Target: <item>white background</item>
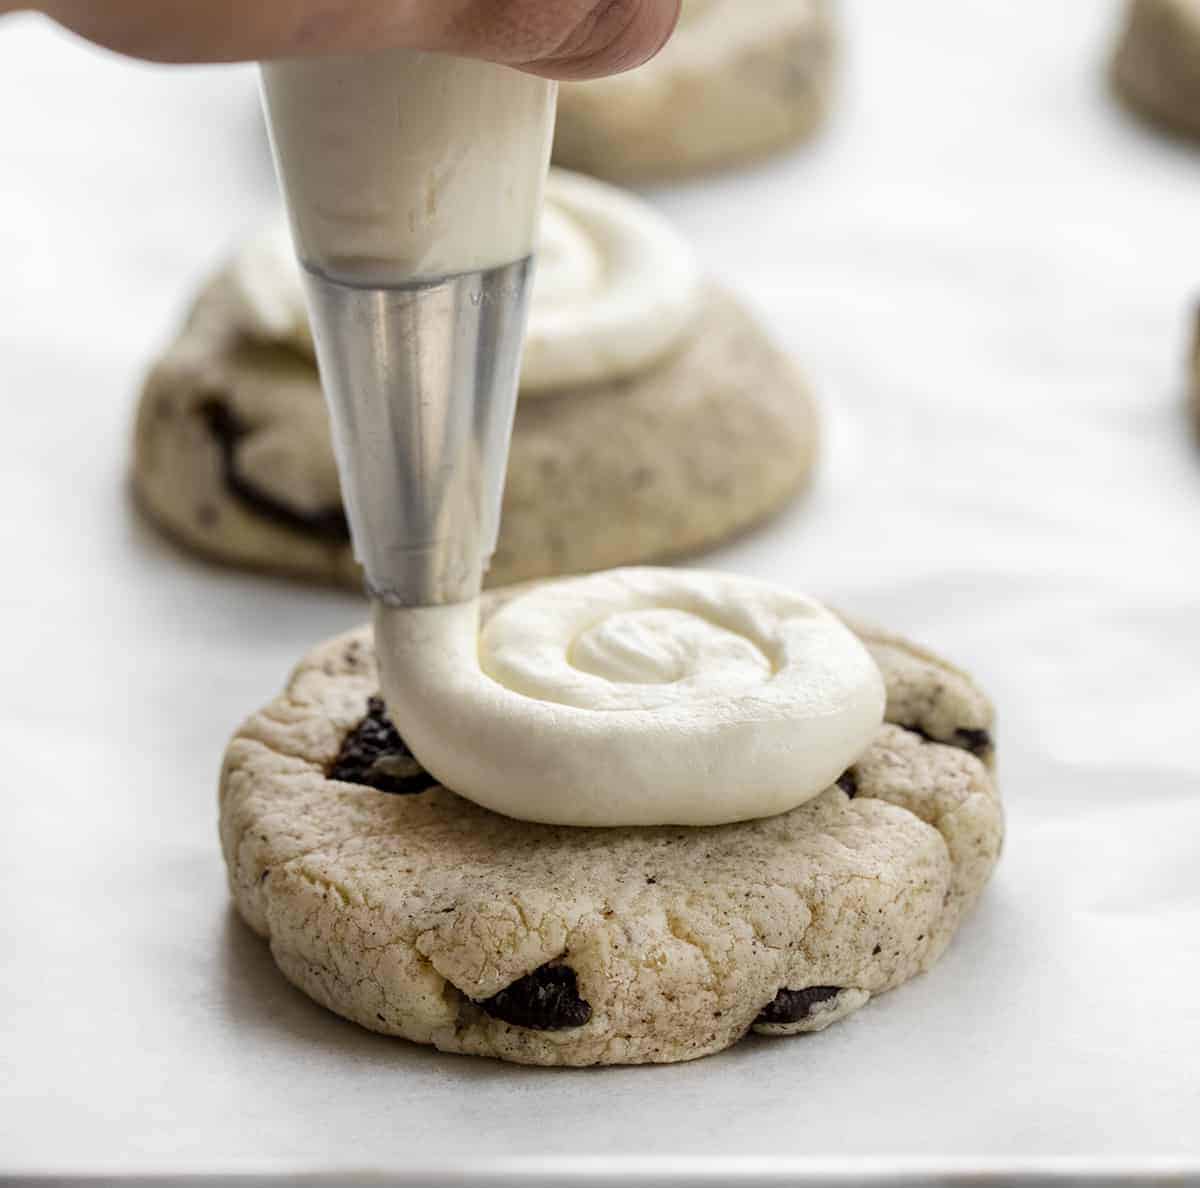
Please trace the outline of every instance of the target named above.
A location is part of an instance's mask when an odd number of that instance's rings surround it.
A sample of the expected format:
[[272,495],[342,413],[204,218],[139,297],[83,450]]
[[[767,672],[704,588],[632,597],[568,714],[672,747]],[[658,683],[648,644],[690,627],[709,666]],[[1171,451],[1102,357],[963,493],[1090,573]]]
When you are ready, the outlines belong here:
[[162,70],[95,54],[28,17],[1,22],[0,557],[0,728],[5,818],[0,830],[0,1171],[406,1170],[544,1159],[519,1179],[621,1155],[625,1170],[687,1154],[718,1181],[733,1169],[855,1173],[959,1167],[1149,1167],[1154,1159],[1200,1165],[1200,451],[1189,435],[1182,394],[1190,301],[1200,285],[1200,153],[1138,126],[1110,101],[1101,73],[1118,10],[1098,0],[913,0],[846,4],[847,67],[837,115],[825,138],[783,161],[654,197],[693,237],[709,269],[749,297],[817,383],[828,425],[827,462],[816,491],[782,518],[705,562],[794,584],[933,644],[976,672],[1000,706],[999,757],[1011,824],[1007,852],[983,905],[939,968],[819,1037],[746,1043],[726,1055],[679,1067],[551,1073],[440,1055],[356,1030],[292,991],[228,908],[215,835],[215,778],[225,738],[312,643],[364,616],[356,597],[223,572],[176,553],[132,515],[125,488],[130,420],[141,372],[220,253],[274,208],[250,71]]

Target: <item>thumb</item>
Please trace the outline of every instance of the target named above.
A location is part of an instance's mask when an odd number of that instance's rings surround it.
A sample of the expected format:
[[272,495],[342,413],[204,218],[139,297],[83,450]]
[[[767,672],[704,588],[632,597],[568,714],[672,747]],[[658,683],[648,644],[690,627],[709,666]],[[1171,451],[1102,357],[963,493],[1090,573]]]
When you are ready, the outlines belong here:
[[449,52],[500,62],[554,78],[579,79],[617,73],[634,68],[654,56],[670,36],[679,16],[680,0],[502,0],[468,0],[446,26],[444,48]]

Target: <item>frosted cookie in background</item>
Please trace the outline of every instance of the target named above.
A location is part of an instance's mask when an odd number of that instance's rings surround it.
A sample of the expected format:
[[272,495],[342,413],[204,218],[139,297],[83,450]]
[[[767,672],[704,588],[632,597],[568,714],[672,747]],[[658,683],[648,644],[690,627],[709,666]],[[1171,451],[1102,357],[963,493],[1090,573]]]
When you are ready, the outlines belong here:
[[1130,0],[1126,22],[1109,70],[1117,95],[1136,113],[1173,132],[1200,139],[1200,0]]
[[678,30],[657,57],[635,71],[595,81],[561,84],[553,159],[565,167],[624,182],[677,178],[753,160],[784,149],[810,136],[820,125],[829,104],[836,62],[836,42],[829,0],[684,0]]
[[[220,834],[233,901],[286,977],[317,1002],[371,1030],[456,1052],[536,1065],[630,1064],[689,1060],[728,1048],[752,1031],[772,1038],[822,1030],[935,964],[972,909],[999,859],[1005,823],[993,772],[992,705],[967,675],[929,652],[885,632],[837,620],[812,600],[734,575],[643,568],[486,593],[478,604],[479,658],[459,666],[469,682],[484,665],[513,707],[496,706],[511,727],[463,743],[506,766],[538,724],[537,745],[572,752],[586,731],[616,732],[605,769],[611,800],[570,786],[590,773],[552,765],[552,776],[509,786],[499,775],[491,791],[507,805],[543,820],[582,822],[596,808],[659,824],[603,827],[539,824],[490,811],[440,784],[412,750],[447,763],[436,742],[405,740],[385,708],[375,645],[367,628],[329,641],[301,660],[282,695],[242,725],[226,750],[220,784]],[[665,730],[659,763],[645,737]],[[837,679],[808,678],[825,658]],[[733,823],[688,826],[718,820],[714,806],[731,810]],[[794,807],[770,816],[784,787]],[[400,698],[396,722],[414,713]]]
[[[688,244],[644,201],[589,178],[552,170],[504,502],[501,536],[489,578],[495,584],[695,553],[753,525],[781,507],[808,480],[816,457],[816,419],[810,394],[797,369],[734,298],[704,281]],[[147,379],[137,416],[132,478],[139,504],[175,539],[212,559],[317,580],[359,586],[362,576],[353,558],[297,264],[282,226],[254,239],[203,289],[181,333]]]

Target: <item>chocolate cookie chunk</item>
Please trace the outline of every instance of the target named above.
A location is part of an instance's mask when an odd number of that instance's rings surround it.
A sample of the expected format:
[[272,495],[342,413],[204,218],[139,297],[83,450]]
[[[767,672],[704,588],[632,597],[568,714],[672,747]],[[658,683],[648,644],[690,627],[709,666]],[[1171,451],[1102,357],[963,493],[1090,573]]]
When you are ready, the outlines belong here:
[[575,972],[566,965],[552,964],[540,968],[479,1004],[488,1015],[516,1026],[542,1031],[560,1031],[584,1026],[592,1017],[591,1006],[579,997]]
[[418,794],[436,786],[436,781],[421,767],[388,718],[383,700],[378,696],[369,698],[366,716],[347,737],[328,774],[331,780],[365,785],[389,794],[402,795]]

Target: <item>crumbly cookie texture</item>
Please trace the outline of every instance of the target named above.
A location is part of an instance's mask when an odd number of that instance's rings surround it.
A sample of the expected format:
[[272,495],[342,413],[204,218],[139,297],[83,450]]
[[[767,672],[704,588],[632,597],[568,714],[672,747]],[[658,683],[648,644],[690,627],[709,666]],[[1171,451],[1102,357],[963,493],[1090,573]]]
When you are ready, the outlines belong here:
[[[295,670],[285,692],[244,724],[226,750],[220,785],[220,831],[232,895],[245,922],[266,938],[282,973],[316,1001],[371,1030],[454,1051],[542,1066],[684,1061],[720,1051],[754,1030],[772,1037],[822,1029],[935,963],[985,885],[1000,853],[1004,819],[992,775],[991,706],[966,675],[896,636],[855,625],[881,667],[889,692],[887,719],[867,752],[825,794],[779,817],[715,828],[575,829],[528,825],[487,812],[441,788],[421,769],[385,716],[369,632],[361,629],[317,647]],[[486,600],[485,617],[505,595],[499,592]]]
[[1110,73],[1115,90],[1128,106],[1137,113],[1174,132],[1200,138],[1200,0],[1130,0],[1125,25],[1112,61]]
[[745,162],[780,150],[808,137],[820,125],[829,104],[836,57],[835,36],[827,0],[695,0],[685,7],[680,29],[657,57],[636,71],[602,80],[561,85],[554,153],[556,163],[601,177],[631,182],[678,177]]
[[[489,578],[494,585],[660,559],[699,551],[753,525],[779,509],[809,478],[816,458],[817,432],[814,404],[796,368],[732,297],[710,289],[688,340],[673,356],[634,378],[519,402],[504,500],[502,533]],[[291,349],[249,341],[240,331],[231,279],[226,273],[207,286],[177,342],[149,375],[136,421],[133,484],[141,505],[180,542],[219,561],[358,587],[362,577],[352,555],[318,375],[312,363]]]

